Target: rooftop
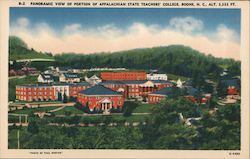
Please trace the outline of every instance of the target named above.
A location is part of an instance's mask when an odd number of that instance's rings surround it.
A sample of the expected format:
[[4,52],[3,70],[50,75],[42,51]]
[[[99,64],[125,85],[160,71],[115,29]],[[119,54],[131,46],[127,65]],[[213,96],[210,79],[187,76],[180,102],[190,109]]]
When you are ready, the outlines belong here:
[[85,90],[79,92],[79,94],[90,95],[118,95],[122,96],[121,94],[112,90],[101,85],[96,85],[92,87]]
[[48,80],[53,80],[53,75],[51,74],[41,74],[42,78]]
[[104,81],[99,84],[143,84],[149,81],[153,82],[155,84],[169,83],[170,84],[171,82],[164,80],[106,80],[108,81]]
[[67,78],[79,78],[78,74],[74,73],[63,73],[63,75]]
[[153,93],[149,93],[152,95],[165,95],[166,96],[171,94],[175,92],[174,91],[178,88],[172,87],[168,87],[161,89]]

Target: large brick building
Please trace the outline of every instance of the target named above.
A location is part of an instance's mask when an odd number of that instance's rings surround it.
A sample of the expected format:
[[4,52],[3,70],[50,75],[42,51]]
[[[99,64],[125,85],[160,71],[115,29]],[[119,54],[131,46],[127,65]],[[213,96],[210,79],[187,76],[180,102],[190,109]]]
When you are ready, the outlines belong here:
[[105,81],[106,80],[145,80],[147,79],[147,75],[146,72],[101,72],[101,79]]
[[79,102],[84,106],[88,106],[91,111],[95,109],[100,110],[108,111],[109,110],[112,108],[122,108],[124,103],[124,99],[123,95],[117,92],[105,87],[101,85],[95,85],[95,86],[79,92],[78,97],[78,102]]
[[40,85],[42,84],[31,84],[17,85],[16,88],[16,98],[17,100],[26,101],[40,101],[57,100],[60,93],[63,99],[64,94],[68,97],[77,97],[77,96],[79,92],[88,88],[92,86],[91,85],[85,82],[86,83],[81,83],[61,84],[51,84],[53,85],[46,84]]
[[149,94],[148,97],[148,103],[151,104],[155,104],[160,102],[165,99],[170,95],[173,93],[176,88],[174,87],[168,87],[164,88],[160,90]]
[[106,81],[99,83],[102,85],[115,91],[119,92],[126,98],[132,98],[143,97],[147,97],[149,93],[154,92],[163,88],[172,86],[172,83],[169,82],[164,80],[155,80],[151,81],[145,80],[127,80],[119,81],[121,80],[117,80],[115,81]]
[[17,85],[16,88],[16,98],[17,100],[26,101],[43,101],[52,100],[56,100],[56,99],[53,87],[50,85],[31,85],[27,84],[25,85]]

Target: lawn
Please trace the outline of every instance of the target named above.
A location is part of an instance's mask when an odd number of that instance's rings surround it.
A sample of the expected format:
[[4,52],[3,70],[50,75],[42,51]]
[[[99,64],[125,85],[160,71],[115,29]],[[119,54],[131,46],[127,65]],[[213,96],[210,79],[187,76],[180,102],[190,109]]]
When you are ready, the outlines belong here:
[[115,119],[113,120],[124,120],[128,122],[141,122],[145,121],[145,120],[148,115],[132,115],[128,117],[126,117],[122,115],[117,115],[113,116],[115,115],[111,116]]
[[96,121],[103,122],[103,120],[107,117],[111,117],[111,122],[117,122],[122,121],[126,122],[124,121],[129,122],[141,122],[145,121],[145,120],[148,115],[133,115],[126,117],[121,114],[122,115],[115,115],[99,116],[87,116],[81,117],[81,122],[83,122],[87,120],[91,123],[92,120],[93,122]]
[[181,81],[185,81],[190,79],[190,78],[183,76],[171,74],[168,73],[167,76],[168,76],[168,80],[176,80],[180,79]]
[[83,114],[83,111],[80,110],[72,106],[67,106],[69,107],[66,107],[62,109],[55,112],[53,113],[56,115],[63,114],[61,115],[70,114]]
[[140,104],[140,105],[136,107],[133,111],[133,113],[149,113],[153,111],[151,110],[155,107],[157,107],[157,105],[153,104]]
[[22,114],[30,114],[36,112],[45,112],[58,108],[58,106],[51,106],[49,107],[32,108],[27,108],[20,110],[16,110],[11,113]]
[[[18,140],[17,139],[17,133],[18,129],[9,127],[8,134],[8,148],[11,149],[17,149]],[[19,127],[19,131],[20,141],[22,141],[22,137],[27,133],[27,128],[25,127]],[[22,142],[20,142],[20,148],[22,148]]]
[[64,103],[60,101],[17,101],[12,104],[27,104],[25,103],[32,104],[53,104]]

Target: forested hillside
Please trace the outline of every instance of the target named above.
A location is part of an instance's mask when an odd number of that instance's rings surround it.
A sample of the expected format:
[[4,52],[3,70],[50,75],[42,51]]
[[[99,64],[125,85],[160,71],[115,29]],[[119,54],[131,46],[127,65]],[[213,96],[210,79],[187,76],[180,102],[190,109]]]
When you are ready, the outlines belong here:
[[9,39],[9,60],[29,59],[39,58],[46,59],[53,59],[53,58],[52,54],[39,52],[35,51],[33,48],[29,49],[27,45],[21,38],[14,36],[10,36]]
[[74,68],[84,68],[107,67],[122,67],[130,69],[136,69],[148,71],[151,69],[157,69],[161,73],[165,73],[179,75],[187,77],[193,77],[198,75],[209,75],[212,77],[218,77],[219,73],[225,68],[229,70],[229,74],[233,76],[240,75],[240,61],[236,61],[232,59],[216,58],[210,55],[206,55],[198,51],[186,46],[180,45],[174,45],[162,47],[158,47],[139,49],[135,49],[131,50],[108,53],[83,54],[67,53],[58,54],[53,56],[51,53],[44,53],[35,51],[33,48],[29,49],[26,44],[23,40],[19,38],[14,36],[9,36],[9,60],[27,59],[40,58],[50,59],[55,58],[54,66],[68,66]]
[[55,56],[56,63],[54,64],[61,66],[70,66],[74,68],[82,68],[105,67],[123,67],[131,69],[141,69],[145,70],[156,69],[164,73],[169,73],[181,75],[191,77],[197,72],[200,74],[214,74],[215,77],[220,72],[221,72],[223,67],[225,67],[232,71],[234,75],[239,75],[240,62],[230,59],[226,59],[216,58],[210,55],[207,56],[191,48],[185,46],[179,45],[172,45],[165,47],[159,47],[140,49],[136,49],[132,50],[109,53],[87,54],[75,54],[71,53],[58,55]]

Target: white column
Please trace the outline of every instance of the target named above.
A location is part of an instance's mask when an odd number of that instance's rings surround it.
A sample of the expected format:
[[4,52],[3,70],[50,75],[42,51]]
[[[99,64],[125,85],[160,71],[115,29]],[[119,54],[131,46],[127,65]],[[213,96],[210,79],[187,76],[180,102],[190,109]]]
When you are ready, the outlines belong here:
[[25,118],[25,123],[28,123],[27,120],[28,115],[26,115]]

